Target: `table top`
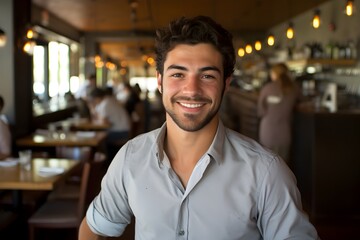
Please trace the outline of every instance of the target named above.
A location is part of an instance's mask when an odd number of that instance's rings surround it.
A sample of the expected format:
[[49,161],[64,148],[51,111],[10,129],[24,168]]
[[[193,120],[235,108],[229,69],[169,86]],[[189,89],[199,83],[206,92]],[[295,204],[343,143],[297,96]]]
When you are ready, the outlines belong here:
[[16,145],[22,147],[45,147],[68,146],[84,146],[95,147],[99,146],[101,142],[105,139],[107,135],[107,131],[84,131],[70,132],[66,133],[61,131],[57,131],[51,134],[47,134],[36,132],[31,135],[20,138],[16,140]]
[[[30,170],[23,169],[18,163],[14,166],[9,167],[0,167],[0,189],[17,190],[52,190],[59,184],[63,181],[65,181],[68,176],[79,167],[81,162],[76,160],[69,159],[49,158],[33,158],[31,165],[32,165]],[[43,176],[39,175],[40,169],[45,167],[60,168],[64,169],[63,173],[58,174],[49,176]]]

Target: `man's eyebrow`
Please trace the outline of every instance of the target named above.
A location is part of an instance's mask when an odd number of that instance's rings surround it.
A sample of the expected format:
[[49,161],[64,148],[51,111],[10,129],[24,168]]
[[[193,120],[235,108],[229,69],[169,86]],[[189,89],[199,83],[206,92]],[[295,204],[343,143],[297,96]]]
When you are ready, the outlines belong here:
[[170,65],[166,70],[176,69],[181,70],[185,70],[183,71],[187,70],[187,68],[183,66],[172,64],[174,65]]
[[[200,68],[199,72],[211,71],[215,71],[219,73],[221,73],[220,69],[214,66],[208,66],[206,67]],[[174,65],[170,65],[167,69],[167,70],[176,69],[185,71],[188,70],[186,67],[178,65],[172,64]]]
[[210,66],[206,67],[200,68],[200,72],[209,71],[215,71],[219,73],[221,73],[220,69],[214,66]]

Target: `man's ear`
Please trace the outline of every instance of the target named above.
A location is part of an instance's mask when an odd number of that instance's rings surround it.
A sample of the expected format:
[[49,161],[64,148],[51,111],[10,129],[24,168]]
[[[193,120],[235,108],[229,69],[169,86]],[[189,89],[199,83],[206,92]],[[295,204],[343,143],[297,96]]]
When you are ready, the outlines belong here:
[[225,91],[227,91],[233,78],[232,79],[232,75],[230,75],[225,81]]
[[158,86],[157,87],[160,93],[162,93],[161,85],[162,83],[162,76],[157,70],[156,72],[157,82]]

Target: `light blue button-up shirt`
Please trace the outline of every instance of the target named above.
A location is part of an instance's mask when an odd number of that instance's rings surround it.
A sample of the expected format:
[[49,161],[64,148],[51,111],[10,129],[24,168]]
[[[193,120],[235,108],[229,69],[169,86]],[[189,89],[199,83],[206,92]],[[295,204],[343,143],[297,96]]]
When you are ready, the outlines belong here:
[[264,149],[254,141],[226,128],[220,122],[216,135],[210,147],[204,156],[199,160],[192,173],[185,190],[180,180],[171,167],[170,162],[163,150],[163,144],[166,131],[165,125],[161,128],[138,137],[128,142],[118,153],[112,162],[102,182],[102,189],[99,195],[94,199],[87,212],[87,221],[92,231],[100,235],[109,236],[120,236],[134,214],[135,218],[136,239],[140,240],[161,239],[167,240],[172,239],[208,240],[255,239],[317,239],[316,231],[302,211],[300,197],[295,178],[284,162],[276,156]]

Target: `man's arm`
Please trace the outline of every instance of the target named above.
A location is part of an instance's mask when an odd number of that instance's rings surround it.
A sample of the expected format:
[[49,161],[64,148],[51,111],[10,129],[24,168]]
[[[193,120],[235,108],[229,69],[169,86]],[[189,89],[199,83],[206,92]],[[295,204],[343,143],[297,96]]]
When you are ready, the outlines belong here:
[[98,235],[92,232],[89,227],[87,223],[86,218],[84,218],[79,228],[78,240],[103,240],[107,238]]

